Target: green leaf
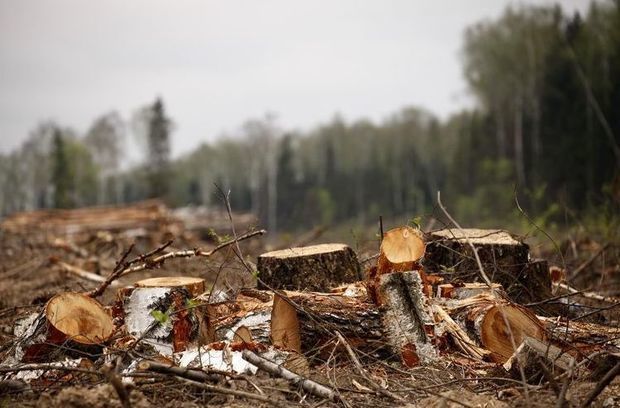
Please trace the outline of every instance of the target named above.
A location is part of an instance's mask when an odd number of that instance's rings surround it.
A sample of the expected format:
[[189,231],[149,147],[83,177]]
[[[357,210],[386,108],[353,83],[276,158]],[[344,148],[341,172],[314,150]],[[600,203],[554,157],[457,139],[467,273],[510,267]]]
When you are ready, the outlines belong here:
[[150,314],[155,320],[162,324],[167,323],[165,322],[169,319],[169,315],[165,313],[158,310],[152,310]]

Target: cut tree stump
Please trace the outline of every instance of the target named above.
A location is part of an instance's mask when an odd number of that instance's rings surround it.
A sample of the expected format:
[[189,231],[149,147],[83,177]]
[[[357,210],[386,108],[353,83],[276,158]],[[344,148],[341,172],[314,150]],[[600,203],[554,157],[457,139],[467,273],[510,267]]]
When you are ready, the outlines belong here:
[[477,344],[491,352],[490,358],[495,362],[503,363],[509,359],[526,336],[544,341],[546,336],[544,327],[540,320],[529,310],[500,297],[487,294],[481,294],[473,297],[461,300],[449,300],[443,306],[450,316],[464,329],[468,332],[471,338],[476,340]]
[[340,332],[350,345],[359,351],[361,357],[386,358],[392,354],[385,340],[385,334],[379,309],[365,297],[347,296],[340,294],[286,291],[281,295],[285,295],[296,310],[300,333],[295,332],[295,324],[287,313],[277,313],[272,316],[272,327],[287,329],[280,332],[279,336],[295,341],[296,337],[300,339],[301,352],[314,362],[327,360],[333,352],[340,353],[347,353],[343,348],[334,349],[334,335],[336,331]]
[[423,264],[426,272],[438,274],[446,279],[446,282],[482,282],[478,266],[468,240],[473,244],[477,251],[485,272],[492,282],[501,284],[512,300],[518,303],[530,303],[550,298],[551,283],[548,271],[544,262],[537,261],[529,263],[529,246],[516,239],[508,232],[501,230],[469,229],[445,229],[428,233],[426,237],[427,245]]
[[268,286],[275,289],[298,290],[329,291],[329,289],[344,283],[354,282],[360,278],[360,266],[356,256],[352,249],[344,244],[322,244],[313,246],[293,248],[269,252],[259,256],[257,267],[260,279],[258,286],[264,290]]
[[386,274],[380,277],[379,295],[384,311],[383,319],[387,334],[387,339],[394,353],[400,356],[404,364],[409,367],[415,366],[422,362],[428,362],[437,358],[437,353],[432,343],[434,336],[434,321],[427,298],[423,292],[423,283],[418,272],[414,271],[398,272]]
[[[384,233],[380,248],[380,252],[376,268],[371,268],[368,278],[368,292],[370,297],[375,303],[380,304],[380,300],[378,293],[381,276],[393,272],[413,271],[418,270],[423,283],[426,284],[426,278],[419,261],[424,256],[425,250],[425,244],[418,230],[408,226],[396,228]],[[424,291],[430,290],[430,287]]]
[[204,280],[199,278],[185,277],[161,277],[147,279],[136,282],[133,288],[124,288],[119,290],[117,296],[116,317],[122,317],[128,334],[141,341],[152,346],[161,354],[167,355],[184,350],[198,342],[206,341],[207,333],[207,328],[199,305],[195,305],[192,299],[204,292]]
[[23,322],[23,327],[15,356],[16,361],[30,362],[50,359],[50,354],[57,352],[63,356],[82,356],[86,353],[91,354],[101,350],[101,345],[108,340],[114,331],[113,319],[97,301],[82,293],[65,292],[52,297],[46,305],[42,313],[32,315],[27,321]]

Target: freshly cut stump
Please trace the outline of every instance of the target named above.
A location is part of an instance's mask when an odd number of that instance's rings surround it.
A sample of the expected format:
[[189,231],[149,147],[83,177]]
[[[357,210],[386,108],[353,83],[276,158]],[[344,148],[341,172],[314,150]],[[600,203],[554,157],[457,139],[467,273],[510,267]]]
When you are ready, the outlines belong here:
[[391,229],[383,235],[383,239],[381,243],[380,252],[376,268],[371,269],[368,279],[368,290],[370,298],[379,305],[381,300],[378,295],[381,276],[389,273],[419,270],[423,283],[425,283],[425,276],[419,263],[425,252],[425,244],[417,230],[408,226]]
[[162,277],[147,279],[136,282],[133,288],[123,288],[118,291],[118,300],[115,314],[124,322],[128,334],[153,347],[161,354],[168,355],[184,350],[206,339],[208,330],[201,310],[202,306],[194,304],[192,299],[204,292],[205,284],[204,279],[189,277]]
[[51,353],[59,352],[67,356],[78,356],[84,353],[94,353],[99,350],[101,345],[109,339],[114,330],[112,318],[98,302],[82,293],[66,292],[54,296],[46,305],[42,313],[33,315],[30,320],[29,325],[23,333],[19,348],[16,352],[16,359],[26,362],[48,360]]
[[269,252],[259,256],[257,266],[260,278],[259,287],[264,289],[268,286],[276,289],[299,290],[326,291],[343,283],[349,283],[358,280],[360,276],[360,266],[354,251],[345,244],[321,244],[312,246],[293,248]]
[[476,339],[480,345],[491,352],[490,358],[495,362],[504,363],[512,356],[515,350],[523,341],[525,337],[531,337],[541,341],[545,340],[545,329],[534,313],[527,309],[510,301],[486,294],[483,294],[457,301],[449,301],[445,308],[453,319],[458,323]]

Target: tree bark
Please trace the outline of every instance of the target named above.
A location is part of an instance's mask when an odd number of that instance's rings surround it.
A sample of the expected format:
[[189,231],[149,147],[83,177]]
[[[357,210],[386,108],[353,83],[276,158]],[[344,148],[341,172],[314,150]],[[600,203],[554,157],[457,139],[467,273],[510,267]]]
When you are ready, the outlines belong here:
[[343,283],[354,282],[360,278],[360,266],[354,252],[347,246],[343,244],[322,244],[313,246],[293,248],[265,253],[259,256],[257,267],[260,275],[259,287],[264,288],[268,286],[276,289],[328,291],[333,287]]

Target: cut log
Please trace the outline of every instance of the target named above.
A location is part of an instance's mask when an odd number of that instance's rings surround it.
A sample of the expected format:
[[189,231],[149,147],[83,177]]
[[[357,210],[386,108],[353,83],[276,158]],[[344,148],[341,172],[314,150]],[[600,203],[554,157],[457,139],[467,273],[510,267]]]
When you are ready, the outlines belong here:
[[97,301],[81,293],[66,292],[55,296],[49,300],[42,313],[31,315],[29,319],[22,323],[19,335],[20,340],[14,357],[16,361],[30,362],[44,360],[49,360],[51,353],[61,350],[63,356],[77,356],[94,353],[101,350],[101,345],[109,339],[114,330],[112,318]]
[[445,229],[428,233],[426,237],[427,245],[423,264],[427,273],[435,273],[444,277],[447,283],[458,282],[482,282],[479,269],[473,253],[468,241],[472,243],[477,251],[485,272],[492,282],[496,282],[502,285],[512,300],[521,303],[529,303],[542,300],[550,297],[550,278],[544,262],[537,261],[529,264],[529,249],[528,245],[516,239],[508,232],[501,230],[467,229]]
[[[392,354],[385,342],[385,334],[382,323],[380,310],[365,297],[351,297],[340,294],[298,292],[286,291],[285,294],[296,309],[299,322],[301,352],[315,362],[324,361],[334,352],[347,352],[339,349],[334,350],[333,344],[334,332],[339,331],[346,339],[350,345],[360,351],[361,357],[386,358]],[[291,327],[287,314],[274,314],[272,323],[273,327]],[[295,339],[295,329],[286,332],[286,338]],[[279,318],[285,321],[280,323]]]
[[526,336],[523,341],[514,353],[503,365],[504,369],[520,379],[521,370],[529,381],[538,381],[542,375],[536,375],[541,372],[540,364],[543,363],[550,373],[555,376],[570,370],[574,366],[576,362],[574,358],[557,347],[533,338]]
[[380,300],[378,296],[378,291],[380,284],[380,279],[382,275],[395,272],[419,270],[423,282],[425,283],[425,276],[421,269],[420,260],[424,255],[425,249],[425,245],[418,231],[410,227],[406,226],[393,229],[384,233],[380,248],[380,252],[376,268],[371,268],[368,278],[368,290],[370,298],[378,304],[380,304]]
[[257,266],[260,278],[259,287],[263,289],[267,286],[277,289],[326,291],[343,283],[353,282],[360,279],[360,266],[353,250],[345,244],[322,244],[313,246],[294,248],[269,252],[259,256]]
[[434,335],[434,320],[430,311],[427,297],[423,294],[423,284],[418,271],[398,272],[386,274],[380,277],[379,295],[384,311],[383,321],[388,335],[388,341],[394,353],[401,356],[403,363],[409,367],[417,365],[421,362],[428,362],[436,359],[437,353],[432,343]]
[[276,294],[274,298],[273,306],[271,314],[271,325],[270,329],[271,343],[275,346],[282,349],[294,351],[300,354],[301,350],[300,326],[297,311],[287,298]]
[[504,299],[486,294],[482,294],[462,300],[449,301],[444,304],[444,308],[456,322],[468,332],[472,338],[476,340],[477,344],[491,352],[491,359],[496,362],[503,363],[508,360],[526,336],[541,340],[545,340],[544,326],[532,312],[521,306]]

